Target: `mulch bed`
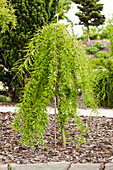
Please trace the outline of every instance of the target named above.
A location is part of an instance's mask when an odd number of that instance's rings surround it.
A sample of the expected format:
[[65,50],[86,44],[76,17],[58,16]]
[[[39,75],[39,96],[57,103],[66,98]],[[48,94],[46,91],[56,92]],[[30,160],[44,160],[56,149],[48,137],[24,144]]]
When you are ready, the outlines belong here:
[[0,106],[9,106],[7,107],[12,106],[17,106],[15,105],[19,103],[16,102],[0,102]]
[[88,124],[89,128],[89,135],[88,133],[83,137],[86,137],[86,144],[82,144],[81,146],[78,146],[77,137],[75,136],[80,134],[80,133],[79,129],[78,131],[74,122],[72,118],[69,123],[69,126],[65,127],[70,131],[70,138],[67,138],[67,148],[63,149],[61,145],[61,141],[59,138],[61,133],[57,125],[57,148],[54,147],[54,115],[49,115],[50,119],[50,123],[47,127],[47,129],[44,135],[45,146],[44,149],[38,148],[38,144],[34,150],[32,147],[28,147],[22,146],[19,142],[20,138],[20,134],[15,132],[14,130],[10,128],[10,127],[15,116],[15,113],[8,112],[6,113],[0,112],[0,125],[1,129],[0,134],[0,164],[4,164],[15,163],[19,164],[38,163],[44,163],[52,161],[53,162],[57,162],[64,161],[76,163],[78,162],[83,163],[89,162],[92,163],[98,163],[103,162],[107,163],[109,162],[113,162],[113,118],[102,117],[94,118],[96,117],[81,116],[81,118],[83,122]]

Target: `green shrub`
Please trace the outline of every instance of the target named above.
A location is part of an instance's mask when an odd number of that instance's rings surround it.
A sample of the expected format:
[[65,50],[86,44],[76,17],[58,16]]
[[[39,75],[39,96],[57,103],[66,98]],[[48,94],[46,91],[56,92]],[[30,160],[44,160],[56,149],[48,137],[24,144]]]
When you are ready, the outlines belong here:
[[92,65],[93,65],[94,68],[97,68],[98,66],[102,66],[104,62],[105,62],[103,58],[92,58],[94,59],[90,60]]
[[5,95],[0,95],[0,102],[11,102],[11,98],[9,97],[3,96]]
[[87,46],[86,50],[88,54],[93,54],[98,53],[96,52],[100,50],[96,47],[92,46],[88,47]]
[[106,31],[108,34],[108,38],[110,42],[110,53],[113,57],[113,16],[112,14],[112,18],[108,20],[108,22],[106,23],[108,23],[106,27]]
[[97,58],[109,58],[110,57],[110,53],[104,52],[105,51],[100,51],[95,54]]
[[102,43],[98,42],[97,41],[94,45],[93,43],[93,47],[95,47],[99,49],[100,50],[105,48],[105,47]]
[[100,105],[101,106],[112,108],[113,108],[113,61],[110,59],[107,60],[103,63],[103,67],[102,65],[96,69],[95,74],[95,78],[94,87],[95,95],[98,97]]

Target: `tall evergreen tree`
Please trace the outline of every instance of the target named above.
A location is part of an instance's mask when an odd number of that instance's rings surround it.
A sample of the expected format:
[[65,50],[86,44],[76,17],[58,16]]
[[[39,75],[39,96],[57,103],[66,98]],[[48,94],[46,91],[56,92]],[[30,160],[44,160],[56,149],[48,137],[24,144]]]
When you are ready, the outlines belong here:
[[[0,81],[1,81],[5,82],[11,92],[12,92],[12,88],[14,92],[13,95],[13,97],[15,93],[16,95],[16,91],[19,87],[19,90],[21,86],[19,83],[18,79],[14,79],[16,80],[12,83],[11,82],[12,79],[16,73],[15,72],[11,72],[11,70],[15,62],[19,59],[23,58],[25,55],[25,49],[24,49],[26,45],[29,41],[32,36],[36,31],[37,29],[50,22],[51,22],[52,19],[56,12],[56,6],[58,5],[58,1],[60,0],[48,0],[50,1],[42,0],[16,0],[11,0],[11,5],[13,5],[15,10],[15,14],[17,18],[17,23],[16,28],[7,32],[2,34],[2,44],[0,50],[0,64],[2,64],[7,70],[4,75],[4,77],[2,76]],[[5,77],[7,77],[7,83]]]
[[101,15],[101,11],[103,10],[103,4],[97,2],[101,1],[99,0],[83,0],[85,1],[77,0],[71,0],[77,4],[80,4],[76,7],[81,11],[77,13],[74,14],[79,17],[80,22],[78,23],[81,25],[85,25],[83,26],[87,27],[87,42],[89,39],[89,26],[98,26],[104,23],[105,19],[105,16],[103,15]]

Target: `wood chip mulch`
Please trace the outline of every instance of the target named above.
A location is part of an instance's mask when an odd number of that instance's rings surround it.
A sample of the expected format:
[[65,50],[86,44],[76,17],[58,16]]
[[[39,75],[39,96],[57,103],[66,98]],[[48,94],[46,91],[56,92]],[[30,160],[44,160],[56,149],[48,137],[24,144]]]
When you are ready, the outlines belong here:
[[89,135],[88,133],[84,136],[86,139],[86,143],[79,146],[78,145],[77,139],[76,135],[80,135],[80,130],[77,130],[76,126],[74,123],[73,119],[70,120],[69,125],[66,127],[68,131],[69,129],[70,135],[70,139],[68,136],[67,141],[67,148],[63,149],[61,145],[61,139],[59,139],[61,133],[57,125],[57,148],[54,147],[54,115],[49,115],[50,119],[50,123],[47,127],[47,129],[44,135],[45,146],[44,149],[38,148],[38,144],[34,150],[32,147],[27,148],[27,147],[21,145],[19,141],[20,137],[20,134],[15,132],[11,127],[10,127],[15,116],[15,113],[7,112],[6,113],[0,112],[0,128],[1,126],[0,135],[0,164],[15,163],[19,164],[38,163],[38,162],[42,163],[51,162],[49,161],[56,162],[64,161],[76,163],[77,162],[84,163],[88,162],[93,163],[98,163],[103,162],[108,163],[113,162],[113,118],[101,117],[95,118],[97,117],[80,116],[85,125],[87,123],[89,127]]

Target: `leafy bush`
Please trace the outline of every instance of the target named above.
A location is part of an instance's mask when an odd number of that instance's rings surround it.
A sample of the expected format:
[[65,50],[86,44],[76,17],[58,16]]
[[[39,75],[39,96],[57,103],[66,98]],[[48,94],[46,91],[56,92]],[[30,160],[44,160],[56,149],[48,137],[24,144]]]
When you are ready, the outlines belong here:
[[110,57],[110,53],[104,52],[105,51],[100,51],[95,54],[97,58],[109,58]]
[[[107,27],[101,26],[103,27],[98,27],[98,28],[94,26],[92,27],[90,27],[90,40],[98,40],[109,39],[109,33],[106,28]],[[85,27],[86,28],[82,27],[83,34],[79,37],[78,36],[78,40],[88,41],[87,40],[87,28]]]
[[101,66],[105,65],[105,61],[106,62],[104,58],[93,58],[93,59],[92,63],[95,68],[99,68],[97,67]]
[[99,100],[100,106],[108,107],[113,108],[113,61],[110,59],[106,60],[103,61],[106,61],[102,64],[104,65],[97,68],[99,69],[96,69],[95,74],[96,72],[95,77],[95,84],[94,82],[95,89],[95,93]]
[[93,47],[96,47],[100,50],[105,48],[105,47],[102,43],[98,42],[97,41],[94,45],[93,43]]
[[95,70],[99,68],[98,67],[102,66],[106,64],[106,60],[103,58],[91,58],[93,59],[89,59],[90,66],[91,64],[94,69],[95,67]]
[[96,47],[92,46],[88,47],[87,46],[86,50],[88,54],[93,54],[98,53],[96,52],[100,50]]
[[112,18],[108,20],[108,25],[106,27],[106,32],[108,33],[108,37],[110,41],[110,52],[113,57],[113,15]]
[[5,95],[0,95],[0,102],[11,102],[11,98],[9,97],[3,96]]

